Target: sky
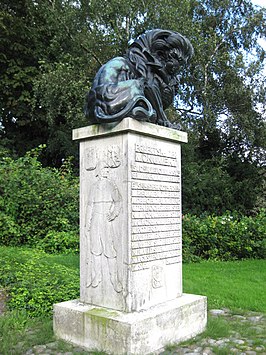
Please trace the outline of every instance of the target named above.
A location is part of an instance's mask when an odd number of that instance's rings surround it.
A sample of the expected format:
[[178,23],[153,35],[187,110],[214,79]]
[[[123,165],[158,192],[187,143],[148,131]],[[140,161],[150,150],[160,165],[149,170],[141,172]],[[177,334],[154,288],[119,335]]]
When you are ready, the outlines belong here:
[[252,0],[252,3],[256,5],[263,6],[261,7],[266,7],[266,0]]
[[[266,8],[266,0],[252,0],[252,2],[254,5],[258,5],[262,7]],[[263,39],[262,37],[260,40],[259,38],[259,44],[264,48],[262,49],[266,50],[266,38]]]
[[[252,2],[254,5],[258,5],[262,7],[266,8],[266,0],[252,0]],[[265,38],[261,38],[257,41],[266,52],[266,38],[264,37]],[[266,64],[264,67],[263,73],[266,75]]]

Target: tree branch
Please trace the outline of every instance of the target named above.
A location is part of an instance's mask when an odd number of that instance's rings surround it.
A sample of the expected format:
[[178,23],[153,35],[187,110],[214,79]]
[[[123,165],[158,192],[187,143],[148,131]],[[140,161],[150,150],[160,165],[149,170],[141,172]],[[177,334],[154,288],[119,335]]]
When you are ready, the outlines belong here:
[[[90,50],[85,46],[81,43],[79,44],[82,49],[93,57],[97,62],[101,67],[103,64],[99,58],[95,55],[93,51]],[[75,41],[75,39],[69,29],[67,25],[59,18],[56,19],[59,20],[61,25],[64,27],[67,33],[67,34],[71,40]],[[54,2],[52,0],[48,0],[51,5],[54,11]]]

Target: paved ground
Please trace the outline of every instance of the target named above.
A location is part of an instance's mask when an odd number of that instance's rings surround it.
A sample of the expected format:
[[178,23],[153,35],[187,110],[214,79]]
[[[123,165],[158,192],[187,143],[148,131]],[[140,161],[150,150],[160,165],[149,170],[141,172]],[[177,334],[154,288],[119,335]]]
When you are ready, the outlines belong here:
[[[187,344],[179,345],[165,350],[159,353],[159,355],[209,355],[216,354],[223,355],[230,354],[247,355],[266,354],[266,319],[265,315],[253,312],[249,312],[243,315],[233,314],[230,310],[223,309],[219,310],[210,310],[209,313],[210,317],[223,317],[226,322],[231,322],[231,325],[238,324],[245,326],[245,328],[250,330],[249,333],[252,334],[248,337],[233,330],[231,330],[228,337],[224,338],[213,339],[208,337],[199,336]],[[87,352],[80,348],[67,345],[63,352],[62,349],[62,342],[55,341],[51,343],[42,345],[35,346],[23,354],[27,355],[36,354],[66,355],[89,354],[98,354]]]

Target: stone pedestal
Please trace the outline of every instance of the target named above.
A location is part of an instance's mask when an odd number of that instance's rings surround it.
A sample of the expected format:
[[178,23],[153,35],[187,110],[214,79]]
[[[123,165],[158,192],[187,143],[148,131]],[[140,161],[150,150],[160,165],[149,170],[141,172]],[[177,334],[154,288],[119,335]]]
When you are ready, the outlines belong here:
[[187,339],[201,332],[206,324],[206,297],[182,294],[181,183],[181,172],[180,143],[188,141],[186,133],[127,118],[117,124],[95,125],[73,130],[73,139],[80,140],[80,300],[60,303],[54,306],[54,328],[56,336],[89,349],[96,349],[115,354],[147,354],[159,349],[168,344]]

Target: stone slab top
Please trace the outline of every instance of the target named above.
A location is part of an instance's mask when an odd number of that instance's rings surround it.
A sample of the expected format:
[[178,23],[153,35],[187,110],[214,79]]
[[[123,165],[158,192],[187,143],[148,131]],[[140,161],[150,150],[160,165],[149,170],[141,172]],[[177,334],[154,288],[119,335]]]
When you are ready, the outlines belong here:
[[155,137],[160,139],[178,142],[187,143],[187,133],[185,132],[165,127],[147,122],[142,122],[132,118],[128,117],[119,122],[102,124],[97,124],[79,128],[73,130],[73,140],[80,140],[91,139],[105,136],[131,132],[134,133],[138,133],[146,136]]
[[79,312],[84,313],[89,316],[96,316],[108,319],[119,321],[130,324],[133,324],[142,320],[149,318],[154,318],[158,315],[163,314],[168,314],[174,310],[181,309],[185,307],[190,307],[193,305],[201,307],[202,305],[207,311],[207,297],[199,295],[191,294],[184,294],[172,300],[153,306],[146,310],[142,310],[138,312],[126,312],[114,310],[109,308],[101,307],[94,305],[81,302],[77,299],[54,304],[54,309],[63,307],[64,309],[68,309]]

